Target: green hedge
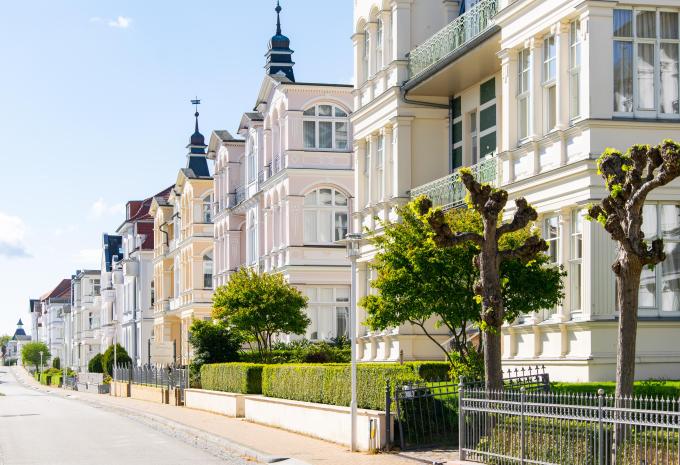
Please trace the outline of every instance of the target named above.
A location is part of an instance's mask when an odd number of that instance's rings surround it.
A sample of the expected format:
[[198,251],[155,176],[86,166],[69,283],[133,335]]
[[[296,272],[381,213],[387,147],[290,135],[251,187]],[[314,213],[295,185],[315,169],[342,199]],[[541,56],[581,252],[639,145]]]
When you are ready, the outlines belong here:
[[243,363],[223,363],[221,364],[206,364],[201,367],[201,385],[203,389],[236,393],[251,394],[262,394],[262,375],[263,365],[259,364]]
[[239,361],[247,363],[280,364],[287,363],[349,363],[351,360],[351,350],[347,348],[329,347],[320,347],[311,346],[298,349],[280,349],[271,351],[270,357],[268,361],[262,359],[258,352],[254,351],[243,352],[239,354]]
[[[350,366],[346,364],[291,364],[287,365],[266,365],[262,372],[262,394],[271,397],[333,405],[348,406],[350,402]],[[357,400],[359,408],[381,410],[385,409],[385,396],[386,380],[390,380],[393,386],[398,383],[424,381],[419,373],[431,374],[440,369],[433,365],[424,363],[390,364],[359,364],[357,372]]]
[[[634,388],[634,395],[639,396],[658,396],[665,397],[680,398],[680,381],[640,381],[635,383]],[[603,389],[606,394],[610,395],[614,394],[616,386],[615,382],[568,383],[564,382],[555,382],[551,384],[551,391],[561,393],[588,393],[592,394],[597,393],[598,389]]]

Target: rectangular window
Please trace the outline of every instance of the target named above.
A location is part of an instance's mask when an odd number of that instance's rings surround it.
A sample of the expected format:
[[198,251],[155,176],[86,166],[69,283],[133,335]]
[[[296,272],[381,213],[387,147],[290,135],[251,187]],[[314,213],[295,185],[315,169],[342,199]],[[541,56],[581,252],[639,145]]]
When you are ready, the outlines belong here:
[[348,147],[348,124],[344,122],[335,122],[335,128],[336,148],[342,150],[346,150]]
[[556,42],[555,35],[544,39],[543,54],[544,54],[543,71],[544,105],[546,132],[549,132],[555,129],[557,122],[557,94],[556,79],[557,65]]
[[571,287],[571,312],[582,311],[582,270],[583,248],[583,230],[585,210],[578,210],[573,212],[571,241],[569,271]]
[[518,57],[518,93],[517,97],[518,105],[518,136],[520,140],[526,139],[529,135],[531,130],[530,91],[531,75],[531,54],[528,48],[520,51]]
[[303,121],[304,143],[304,148],[309,149],[316,148],[316,125],[314,121]]
[[559,249],[559,217],[556,215],[546,218],[544,221],[544,225],[543,236],[549,247],[548,254],[551,263],[559,263],[560,256]]
[[203,287],[206,289],[213,289],[213,261],[204,261],[203,266]]
[[344,239],[348,232],[348,217],[347,213],[343,213],[335,212],[335,234],[334,241],[338,241]]
[[331,122],[321,121],[323,122],[319,122],[319,148],[325,149],[329,149],[333,148],[333,123]]
[[366,142],[364,157],[364,170],[363,174],[364,182],[364,193],[366,200],[366,205],[369,205],[371,201],[370,182],[371,160],[371,145],[370,140]]
[[614,112],[646,117],[680,117],[680,81],[679,77],[680,49],[680,26],[677,12],[648,9],[636,9],[632,10],[614,10]]
[[478,137],[477,114],[476,110],[469,113],[469,129],[470,151],[470,156],[471,164],[473,165],[477,163],[479,159],[479,141]]
[[581,57],[581,24],[579,20],[571,22],[570,29],[570,54],[569,73],[570,115],[570,119],[574,119],[580,116],[581,112],[581,104],[580,79]]

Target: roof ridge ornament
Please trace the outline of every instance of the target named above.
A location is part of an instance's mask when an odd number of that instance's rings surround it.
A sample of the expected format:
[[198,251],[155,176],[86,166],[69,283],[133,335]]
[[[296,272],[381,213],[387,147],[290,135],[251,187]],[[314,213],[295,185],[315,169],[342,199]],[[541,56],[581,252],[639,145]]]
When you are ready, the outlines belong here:
[[277,28],[276,32],[277,36],[282,34],[280,18],[280,13],[282,10],[279,0],[277,0],[277,5],[275,9],[275,10],[277,14]]

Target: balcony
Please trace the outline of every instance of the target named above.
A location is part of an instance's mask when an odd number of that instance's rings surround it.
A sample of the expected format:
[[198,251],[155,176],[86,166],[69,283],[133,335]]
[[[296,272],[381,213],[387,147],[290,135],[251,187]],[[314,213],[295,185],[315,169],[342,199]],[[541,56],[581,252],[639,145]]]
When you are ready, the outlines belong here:
[[[467,192],[460,178],[459,169],[449,175],[418,187],[411,190],[411,198],[413,199],[421,195],[426,195],[433,203],[434,207],[442,207],[444,210],[464,206]],[[498,186],[498,158],[494,156],[470,167],[475,177],[479,182],[491,184],[493,186]]]
[[481,0],[468,11],[457,18],[422,44],[411,51],[409,55],[409,67],[410,79],[415,78],[460,49],[491,29],[495,25],[494,18],[499,10],[499,0]]

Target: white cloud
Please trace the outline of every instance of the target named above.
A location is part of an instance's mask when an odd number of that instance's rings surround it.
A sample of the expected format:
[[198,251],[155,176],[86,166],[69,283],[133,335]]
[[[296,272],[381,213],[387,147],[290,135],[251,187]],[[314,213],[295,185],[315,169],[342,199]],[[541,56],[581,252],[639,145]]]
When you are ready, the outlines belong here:
[[101,249],[96,248],[94,249],[81,249],[78,253],[74,255],[74,259],[78,264],[77,266],[85,268],[98,268],[101,263],[102,253]]
[[97,219],[102,218],[106,216],[120,215],[121,216],[125,214],[125,206],[122,204],[109,204],[101,197],[95,201],[90,208],[90,214],[91,218]]
[[30,257],[30,254],[24,241],[26,228],[22,218],[7,215],[0,212],[0,257],[13,258],[21,258]]
[[130,27],[132,20],[133,19],[128,17],[122,16],[118,16],[115,20],[109,21],[108,24],[111,27],[123,29],[126,29]]

